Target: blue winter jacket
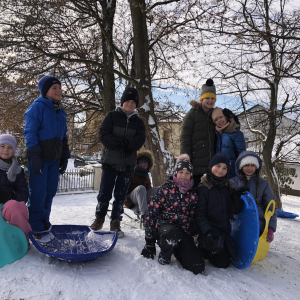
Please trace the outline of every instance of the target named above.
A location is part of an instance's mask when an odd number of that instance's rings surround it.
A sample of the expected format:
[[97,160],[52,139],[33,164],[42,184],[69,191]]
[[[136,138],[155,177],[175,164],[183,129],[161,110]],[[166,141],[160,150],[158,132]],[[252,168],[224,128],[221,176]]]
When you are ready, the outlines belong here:
[[228,127],[224,130],[222,134],[216,131],[217,139],[216,149],[216,153],[220,151],[228,156],[230,160],[230,167],[228,171],[228,177],[229,179],[235,176],[235,164],[236,160],[240,153],[246,150],[246,146],[244,137],[243,133],[239,129],[239,127],[232,118]]
[[66,159],[70,157],[69,149],[68,148],[67,135],[66,112],[62,107],[57,113],[54,107],[53,100],[40,96],[30,105],[25,113],[25,125],[24,136],[26,140],[26,145],[28,148],[36,145],[39,145],[41,149],[41,155],[42,160],[60,161],[60,159]]
[[[268,204],[272,200],[276,201],[274,194],[268,181],[260,177],[258,182],[259,184],[259,192],[257,198],[257,177],[254,173],[250,178],[247,185],[250,189],[250,192],[256,201],[258,209],[260,222],[260,229],[261,233],[264,230],[265,222],[264,214]],[[236,161],[235,168],[237,176],[231,179],[231,181],[234,185],[236,190],[244,186],[245,186],[244,179],[240,172],[239,167],[241,161],[244,157],[249,156],[253,156],[257,158],[259,162],[259,166],[258,173],[261,174],[262,164],[262,160],[258,155],[251,151],[243,151],[239,156]],[[269,227],[273,228],[275,233],[277,224],[277,215],[276,210],[274,214],[271,218],[269,223]],[[273,209],[271,205],[270,210]]]

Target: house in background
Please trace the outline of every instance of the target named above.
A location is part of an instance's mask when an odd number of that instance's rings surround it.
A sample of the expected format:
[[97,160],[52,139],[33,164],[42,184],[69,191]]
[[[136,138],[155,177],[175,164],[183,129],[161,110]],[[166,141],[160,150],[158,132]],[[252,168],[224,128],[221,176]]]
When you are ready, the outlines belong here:
[[[296,177],[292,177],[295,184],[291,185],[291,189],[286,191],[288,194],[293,195],[300,196],[300,127],[300,123],[297,121],[300,115],[294,115],[291,113],[290,115],[280,116],[279,114],[276,121],[277,131],[275,143],[276,145],[287,140],[291,137],[290,141],[284,144],[279,156],[280,161],[284,163],[285,167],[294,169]],[[250,131],[248,123],[249,122],[251,128],[265,133],[268,125],[268,109],[261,105],[255,105],[246,111],[248,122],[246,121],[246,117],[244,113],[237,115],[241,124],[241,130],[244,134],[246,142],[246,146],[248,150],[252,150],[260,154],[262,150],[262,143],[259,137],[259,135]]]

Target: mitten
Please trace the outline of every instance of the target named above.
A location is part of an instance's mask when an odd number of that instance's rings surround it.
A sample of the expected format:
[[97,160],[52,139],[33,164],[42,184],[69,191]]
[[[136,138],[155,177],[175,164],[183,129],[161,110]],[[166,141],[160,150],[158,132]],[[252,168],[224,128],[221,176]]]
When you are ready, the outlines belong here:
[[268,230],[267,238],[267,242],[270,243],[273,241],[274,237],[274,232],[273,228],[269,227]]
[[244,187],[239,188],[241,189],[236,190],[234,194],[235,194],[235,196],[239,198],[247,191],[249,192],[250,191],[249,187],[244,186]]
[[59,174],[60,173],[62,175],[64,174],[67,168],[68,163],[68,159],[61,159],[60,164]]
[[212,250],[215,248],[215,237],[213,233],[211,232],[210,232],[206,234],[204,238],[206,243],[207,247]]
[[156,254],[156,249],[154,240],[147,240],[146,238],[146,244],[143,249],[141,253],[144,257],[148,259],[150,258],[154,259],[154,257]]

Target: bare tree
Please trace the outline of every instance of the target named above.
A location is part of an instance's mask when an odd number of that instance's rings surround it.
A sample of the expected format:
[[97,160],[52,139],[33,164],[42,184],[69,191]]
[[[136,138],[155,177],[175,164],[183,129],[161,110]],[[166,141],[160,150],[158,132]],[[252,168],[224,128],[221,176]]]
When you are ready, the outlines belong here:
[[277,199],[277,206],[281,207],[279,184],[274,165],[282,153],[282,146],[292,140],[300,132],[296,130],[293,134],[287,135],[280,142],[275,143],[279,133],[278,129],[282,118],[287,112],[299,112],[299,92],[300,74],[299,61],[300,57],[299,52],[300,27],[299,26],[300,12],[289,5],[289,1],[280,1],[276,2],[268,0],[259,1],[255,0],[230,1],[220,1],[214,15],[207,13],[206,18],[207,26],[200,31],[205,34],[206,45],[204,49],[205,63],[208,73],[215,78],[219,78],[223,85],[223,92],[232,93],[240,96],[242,107],[246,116],[247,101],[250,99],[267,107],[263,130],[253,127],[250,122],[247,122],[249,128],[263,144],[261,152],[265,166],[267,177]]

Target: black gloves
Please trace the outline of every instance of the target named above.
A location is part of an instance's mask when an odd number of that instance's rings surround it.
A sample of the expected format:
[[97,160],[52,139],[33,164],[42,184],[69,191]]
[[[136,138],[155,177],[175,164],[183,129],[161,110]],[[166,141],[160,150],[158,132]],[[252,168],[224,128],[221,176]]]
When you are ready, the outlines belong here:
[[36,146],[29,147],[27,150],[27,156],[29,159],[33,173],[36,175],[40,175],[42,174],[43,164],[42,160],[40,157],[41,149],[39,145],[34,145]]
[[148,259],[150,258],[154,259],[155,254],[156,256],[156,251],[155,242],[152,240],[147,241],[146,239],[146,244],[143,249],[141,253],[144,257]]
[[212,232],[208,232],[205,236],[204,238],[208,249],[213,250],[215,247],[215,237],[213,233]]
[[59,172],[62,176],[65,172],[68,164],[68,159],[61,159],[60,164]]
[[234,195],[239,198],[247,191],[250,192],[250,191],[249,187],[243,186],[245,187],[242,187],[234,192]]
[[129,146],[129,141],[126,139],[122,139],[124,140],[116,140],[116,145],[114,146],[114,150],[118,152],[124,152],[126,157],[131,155],[131,151],[127,150],[128,144]]

